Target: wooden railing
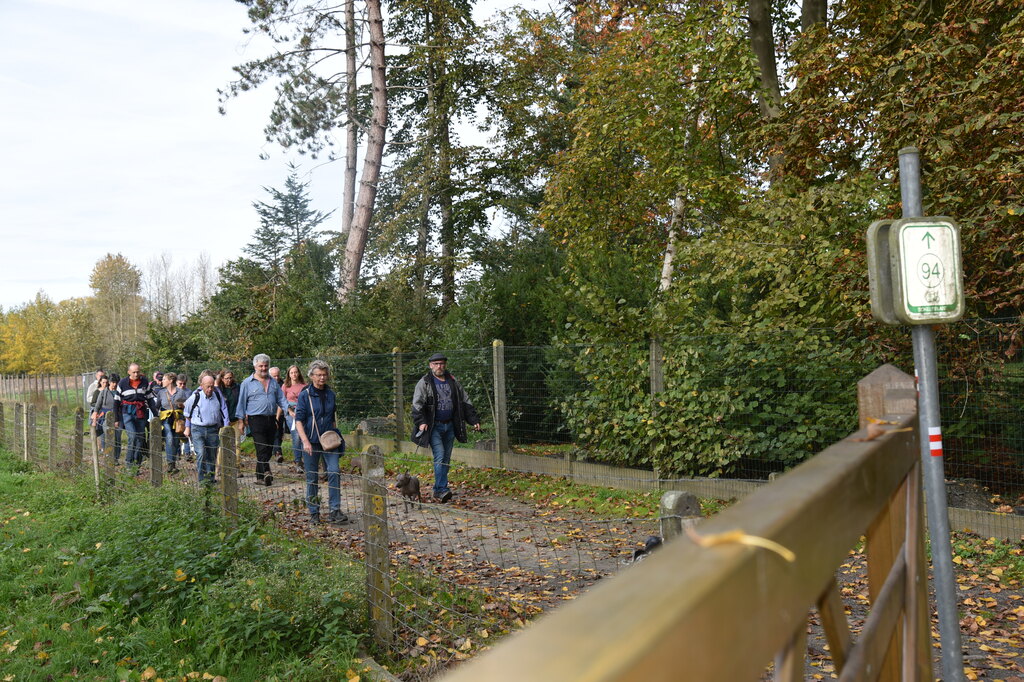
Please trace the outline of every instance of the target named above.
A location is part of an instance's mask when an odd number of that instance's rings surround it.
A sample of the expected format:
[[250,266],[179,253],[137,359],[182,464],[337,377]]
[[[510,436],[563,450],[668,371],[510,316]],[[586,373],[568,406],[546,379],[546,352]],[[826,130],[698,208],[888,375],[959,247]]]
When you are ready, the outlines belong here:
[[[833,446],[721,513],[698,524],[693,531],[705,540],[700,544],[685,536],[668,543],[650,558],[590,591],[580,599],[546,616],[477,659],[460,666],[444,678],[448,682],[567,681],[686,680],[735,682],[762,679],[773,661],[775,680],[804,680],[808,612],[817,608],[840,680],[925,680],[932,679],[916,419],[912,414],[913,379],[886,365],[858,384],[862,420],[884,418],[886,434],[869,439],[866,428]],[[866,537],[871,610],[854,644],[836,581],[837,570],[862,537]],[[774,551],[727,540],[740,534],[777,543],[796,555],[792,563]]]

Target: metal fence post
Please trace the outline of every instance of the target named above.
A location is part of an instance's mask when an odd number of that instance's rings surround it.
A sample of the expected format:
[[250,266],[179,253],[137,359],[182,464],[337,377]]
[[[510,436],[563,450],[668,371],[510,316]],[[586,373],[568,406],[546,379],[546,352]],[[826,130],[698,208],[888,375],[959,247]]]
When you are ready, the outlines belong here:
[[498,466],[504,468],[504,455],[509,449],[507,400],[505,374],[505,350],[503,340],[495,339],[492,343],[492,358],[494,391],[495,450],[497,454]]
[[75,409],[75,418],[72,442],[72,463],[76,471],[81,466],[83,457],[84,443],[83,444],[84,434],[84,409],[80,406]]
[[149,422],[150,476],[150,482],[155,487],[162,486],[163,468],[161,460],[164,449],[162,423],[158,417],[154,416]]
[[236,439],[237,433],[233,426],[224,426],[219,433],[220,440],[218,458],[221,463],[220,490],[222,498],[222,506],[223,512],[233,526],[237,525],[238,511],[238,468],[236,452]]
[[49,410],[49,436],[48,459],[48,469],[54,470],[57,455],[58,435],[58,408],[56,404],[51,404]]
[[393,356],[393,400],[395,419],[394,448],[395,452],[400,452],[406,429],[404,411],[403,370],[403,365],[400,348],[396,347],[392,350]]
[[[651,344],[649,365],[651,376],[651,416],[658,413],[658,394],[665,390],[665,351],[661,346],[661,339],[651,339]],[[651,454],[651,460],[654,470],[654,478],[661,480],[661,462],[656,452]]]
[[364,525],[366,568],[366,582],[369,616],[377,643],[386,647],[393,640],[393,622],[387,518],[386,489],[384,478],[384,457],[379,447],[370,445],[364,459],[367,468],[363,471],[362,505]]

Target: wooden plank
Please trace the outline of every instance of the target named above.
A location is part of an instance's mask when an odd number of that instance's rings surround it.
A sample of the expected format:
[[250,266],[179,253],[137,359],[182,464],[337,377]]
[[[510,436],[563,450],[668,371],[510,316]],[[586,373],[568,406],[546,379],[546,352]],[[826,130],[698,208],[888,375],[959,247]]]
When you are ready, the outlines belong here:
[[837,673],[841,673],[844,667],[852,645],[852,638],[840,593],[838,584],[834,576],[828,581],[828,586],[819,599],[817,605],[834,665]]
[[[645,561],[600,584],[579,599],[539,619],[530,628],[444,677],[452,682],[518,682],[526,677],[533,682],[572,680],[582,682],[678,680],[683,669],[688,679],[730,682],[759,678],[765,667],[805,618],[829,578],[902,482],[918,456],[914,434],[893,433],[868,442],[842,441],[695,528],[700,535],[713,536],[738,530],[779,543],[796,554],[796,563],[789,563],[771,551],[735,543],[703,548],[684,538],[668,544]],[[908,417],[899,426],[912,427],[916,420]]]
[[870,682],[879,679],[884,670],[884,665],[887,654],[891,647],[892,633],[896,631],[903,607],[906,585],[906,563],[904,554],[900,552],[891,572],[869,614],[861,633],[857,644],[852,650],[847,664],[839,678],[841,682]]
[[[903,551],[903,545],[906,526],[906,480],[893,496],[887,506],[872,523],[868,530],[866,538],[867,569],[869,598],[874,605],[898,557]],[[894,629],[878,679],[888,682],[895,682],[899,680],[901,671],[900,656],[902,649],[902,638],[899,630]]]
[[806,655],[807,651],[807,624],[805,618],[797,627],[790,640],[776,656],[774,678],[778,682],[803,682]]

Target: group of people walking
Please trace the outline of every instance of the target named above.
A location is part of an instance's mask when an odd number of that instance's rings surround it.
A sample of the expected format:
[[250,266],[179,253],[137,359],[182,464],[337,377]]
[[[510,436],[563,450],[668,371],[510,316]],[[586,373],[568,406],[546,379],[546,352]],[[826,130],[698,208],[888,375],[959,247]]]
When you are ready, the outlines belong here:
[[[349,517],[341,510],[340,459],[346,446],[336,423],[336,394],[329,384],[331,367],[323,360],[314,360],[307,369],[308,382],[298,366],[289,367],[282,381],[279,369],[270,367],[270,356],[259,354],[252,358],[253,373],[238,383],[231,370],[201,372],[197,389],[187,388],[188,377],[171,372],[156,372],[152,381],[145,376],[137,363],[130,364],[125,378],[99,370],[85,394],[91,408],[90,420],[102,449],[112,436],[114,463],[120,462],[122,431],[127,434],[125,464],[140,467],[147,444],[149,415],[157,415],[163,427],[167,473],[178,473],[178,461],[194,450],[198,481],[209,484],[225,473],[218,470],[217,456],[221,428],[230,425],[253,438],[256,454],[256,483],[270,487],[273,482],[270,461],[276,454],[278,463],[284,462],[281,446],[285,429],[290,432],[295,466],[305,474],[306,500],[312,524],[320,524],[319,472],[322,464],[326,470],[328,493],[328,523],[345,524]],[[429,444],[433,452],[434,498],[444,504],[454,496],[447,482],[454,439],[466,442],[466,423],[480,431],[478,416],[463,388],[447,370],[447,357],[437,353],[429,359],[430,370],[416,385],[413,400],[414,440],[423,445]],[[109,413],[113,413],[114,434],[105,432]]]

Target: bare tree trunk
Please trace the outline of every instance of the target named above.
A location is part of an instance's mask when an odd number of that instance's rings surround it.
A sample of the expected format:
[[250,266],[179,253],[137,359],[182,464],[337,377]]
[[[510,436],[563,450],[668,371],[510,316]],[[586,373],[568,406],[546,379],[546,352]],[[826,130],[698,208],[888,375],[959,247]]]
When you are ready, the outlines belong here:
[[[425,305],[426,297],[426,263],[429,238],[430,220],[429,215],[434,184],[432,159],[430,154],[423,153],[423,171],[421,175],[421,194],[420,217],[418,229],[414,271],[417,300],[418,305]],[[434,50],[429,50],[427,57],[427,81],[426,86],[427,108],[427,123],[428,139],[423,149],[430,149],[437,114],[436,103],[434,64]],[[426,25],[425,36],[431,36],[431,13],[428,7],[425,20]]]
[[347,0],[344,8],[346,45],[346,112],[348,118],[346,148],[346,157],[342,209],[342,236],[346,238],[350,230],[354,211],[357,163],[358,141],[357,106],[357,76],[356,33],[354,0]]
[[442,253],[442,308],[447,311],[455,304],[455,268],[456,240],[452,202],[450,118],[450,104],[446,70],[442,62],[436,70],[438,82],[437,94],[439,101],[436,123],[438,164],[436,189],[440,212]]
[[827,18],[827,0],[803,0],[802,4],[801,19],[802,30],[806,31],[816,24],[825,22]]
[[674,269],[674,260],[676,253],[676,242],[685,209],[685,204],[682,195],[677,195],[673,203],[672,215],[669,228],[666,249],[664,256],[659,285],[659,292],[667,291],[671,286]]
[[757,60],[762,88],[758,97],[762,115],[768,119],[778,118],[781,99],[781,90],[777,70],[777,64],[774,46],[773,26],[771,21],[769,0],[748,0],[750,37],[752,49]]
[[338,296],[340,302],[347,303],[357,288],[361,266],[373,213],[382,160],[387,121],[387,103],[384,50],[385,40],[380,0],[367,0],[367,10],[370,38],[370,56],[372,95],[372,116],[369,130],[359,193],[347,242],[345,256],[342,268]]

